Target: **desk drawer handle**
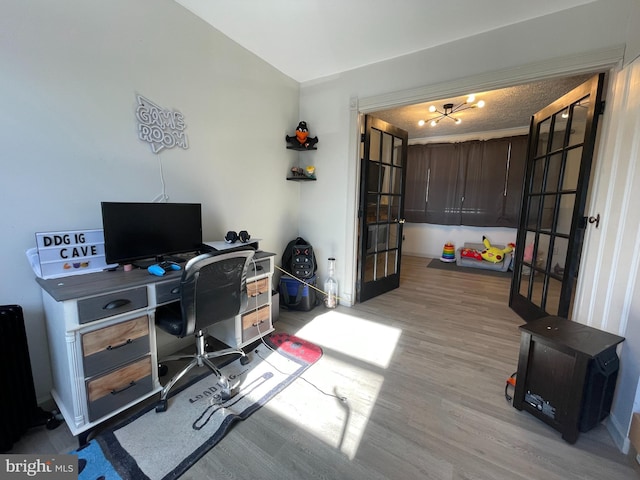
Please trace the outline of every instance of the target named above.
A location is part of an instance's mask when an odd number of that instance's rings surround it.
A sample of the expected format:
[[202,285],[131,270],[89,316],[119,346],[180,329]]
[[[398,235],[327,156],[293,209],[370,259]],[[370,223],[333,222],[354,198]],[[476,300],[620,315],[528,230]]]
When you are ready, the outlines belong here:
[[112,395],[116,395],[123,392],[128,389],[136,385],[135,381],[131,381],[128,385],[118,390],[115,389],[110,392]]
[[110,351],[113,350],[123,347],[132,343],[132,339],[127,339],[126,341],[121,344],[114,346],[109,345],[109,346],[105,349]]
[[118,308],[119,308],[128,304],[132,302],[128,299],[118,299],[110,302],[103,307],[103,309],[108,310],[112,310]]
[[178,294],[180,292],[180,288],[179,286],[174,288],[169,292],[172,294]]

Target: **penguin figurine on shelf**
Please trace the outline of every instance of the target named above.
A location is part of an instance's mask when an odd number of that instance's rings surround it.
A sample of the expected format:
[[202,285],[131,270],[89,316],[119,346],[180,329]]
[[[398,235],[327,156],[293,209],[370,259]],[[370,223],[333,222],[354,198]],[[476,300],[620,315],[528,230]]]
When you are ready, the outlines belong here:
[[318,137],[309,137],[309,134],[306,122],[304,121],[300,121],[297,127],[295,132],[295,136],[290,136],[286,135],[286,141],[291,144],[291,148],[302,149],[312,149],[318,141]]

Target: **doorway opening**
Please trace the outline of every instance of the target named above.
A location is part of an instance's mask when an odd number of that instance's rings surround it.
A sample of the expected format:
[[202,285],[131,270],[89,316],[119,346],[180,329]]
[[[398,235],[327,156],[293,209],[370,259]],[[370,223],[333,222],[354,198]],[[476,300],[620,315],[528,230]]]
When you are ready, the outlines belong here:
[[[474,139],[498,138],[502,136],[527,133],[531,118],[539,109],[547,105],[593,75],[593,71],[588,71],[545,79],[535,80],[536,74],[532,73],[531,82],[512,86],[506,86],[482,92],[468,88],[461,90],[450,90],[451,96],[407,105],[394,105],[392,101],[385,99],[386,105],[377,104],[375,109],[367,104],[376,104],[375,98],[360,102],[360,118],[366,113],[407,131],[409,135],[409,144],[419,143],[458,142]],[[444,122],[444,128],[440,128],[443,122],[439,122],[435,128],[418,126],[418,120],[425,117],[429,105],[448,104],[456,104],[464,100],[469,93],[475,93],[477,98],[482,97],[486,104],[481,113],[484,117],[468,118],[459,125],[452,122]],[[405,246],[405,254],[415,256],[435,257],[447,239],[446,228],[424,224],[407,224],[402,240]],[[477,229],[470,229],[470,233],[465,233],[468,229],[463,226],[454,229],[459,238],[468,235],[473,241],[478,234]],[[499,237],[497,243],[502,243],[499,236],[511,235],[515,240],[517,229],[498,229]],[[473,79],[469,79],[466,85],[474,85]],[[359,182],[361,178],[361,171],[355,177]],[[429,100],[430,95],[425,93],[425,100]],[[416,245],[420,245],[423,250],[416,250]],[[505,80],[496,80],[497,85]],[[432,89],[437,91],[441,89],[437,86]],[[358,253],[357,263],[361,260]]]

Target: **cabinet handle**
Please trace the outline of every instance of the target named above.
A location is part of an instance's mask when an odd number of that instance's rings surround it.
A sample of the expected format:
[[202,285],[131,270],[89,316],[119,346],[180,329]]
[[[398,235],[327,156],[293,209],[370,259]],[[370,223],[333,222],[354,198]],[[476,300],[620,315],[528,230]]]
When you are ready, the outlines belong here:
[[125,346],[130,344],[133,342],[132,339],[127,339],[126,341],[121,344],[113,346],[110,345],[105,349],[111,351]]
[[118,299],[110,302],[103,307],[103,309],[108,310],[112,310],[126,305],[132,302],[128,299]]
[[179,286],[174,288],[173,288],[170,293],[174,294],[178,294],[180,292],[180,288]]
[[115,389],[110,392],[112,395],[116,395],[123,392],[128,389],[136,385],[135,381],[131,381],[128,385],[120,389]]

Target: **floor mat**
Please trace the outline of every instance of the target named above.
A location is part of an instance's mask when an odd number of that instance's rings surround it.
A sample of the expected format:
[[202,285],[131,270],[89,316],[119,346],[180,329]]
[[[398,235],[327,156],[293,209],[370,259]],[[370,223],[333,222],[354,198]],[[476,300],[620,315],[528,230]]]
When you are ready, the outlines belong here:
[[252,361],[247,365],[242,365],[238,359],[220,369],[233,381],[239,381],[241,385],[239,394],[222,403],[216,377],[207,373],[170,397],[167,412],[157,413],[153,406],[110,431],[101,433],[81,448],[70,453],[79,455],[79,480],[158,479],[167,480],[177,478],[220,441],[234,423],[247,418],[297,378],[322,356],[322,348],[290,334],[278,333],[270,336],[251,353]]

